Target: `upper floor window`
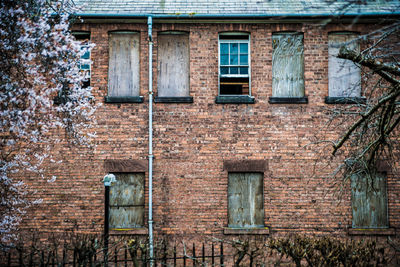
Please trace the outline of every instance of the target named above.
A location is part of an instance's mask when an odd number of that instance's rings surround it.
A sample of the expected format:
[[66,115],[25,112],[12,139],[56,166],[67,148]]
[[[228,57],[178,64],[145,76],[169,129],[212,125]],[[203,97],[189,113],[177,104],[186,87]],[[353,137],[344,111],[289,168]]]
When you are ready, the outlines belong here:
[[304,73],[303,33],[293,32],[280,32],[272,34],[272,45],[273,49],[272,60],[272,98],[270,98],[270,103],[307,103],[305,96]]
[[250,86],[250,49],[249,34],[243,33],[223,33],[219,35],[219,95],[251,95]]
[[84,73],[84,78],[82,86],[86,87],[90,86],[91,70],[90,49],[89,45],[90,37],[90,33],[88,32],[72,32],[72,33],[76,40],[80,42],[81,44],[81,53],[78,65],[80,71]]
[[361,80],[361,72],[359,67],[355,65],[351,60],[337,58],[337,56],[341,47],[344,46],[352,50],[359,51],[359,44],[356,40],[358,35],[350,32],[337,32],[333,33],[330,33],[328,37],[329,41],[329,46],[328,50],[329,56],[329,97],[361,97],[361,88],[360,84]]
[[[91,61],[90,57],[91,57],[89,41],[90,43],[90,32],[76,31],[71,33],[76,41],[80,43],[80,51],[78,55],[79,59],[77,63],[79,70],[84,76],[81,84],[82,88],[86,88],[90,86],[91,72]],[[68,91],[68,85],[64,85],[64,87],[59,91],[57,96],[53,100],[56,105],[65,103],[69,101]]]
[[189,79],[190,68],[189,59],[189,34],[182,32],[160,32],[158,35],[158,74],[157,78],[158,82],[157,85],[158,95],[155,99],[155,102],[184,103],[190,103],[194,100],[189,96],[190,92]]
[[180,32],[167,32],[163,33],[159,33],[158,40],[158,96],[163,97],[178,97],[189,96],[189,38],[188,34]]
[[139,33],[135,32],[111,32],[109,35],[109,62],[108,85],[108,93],[109,99],[113,99],[135,97],[139,97],[140,79],[140,68],[139,45]]

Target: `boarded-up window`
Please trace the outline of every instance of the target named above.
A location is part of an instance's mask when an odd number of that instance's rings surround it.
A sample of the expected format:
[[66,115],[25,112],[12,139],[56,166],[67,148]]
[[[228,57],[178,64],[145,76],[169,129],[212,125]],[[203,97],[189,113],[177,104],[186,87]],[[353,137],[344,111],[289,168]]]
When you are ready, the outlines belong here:
[[359,51],[359,43],[354,40],[358,37],[354,34],[348,33],[331,33],[329,36],[329,97],[360,97],[361,93],[361,88],[360,84],[361,74],[360,68],[355,65],[352,61],[344,59],[337,58],[340,48],[344,45],[352,50]]
[[244,33],[224,33],[219,35],[219,95],[250,95],[250,50],[249,35]]
[[109,216],[110,229],[125,229],[143,227],[144,223],[144,173],[116,173],[116,183],[113,183],[110,189],[110,202],[109,207],[110,211]]
[[365,175],[353,175],[351,179],[352,199],[352,213],[353,217],[352,228],[388,228],[387,205],[386,174],[377,173],[373,178],[369,178]]
[[109,63],[108,96],[139,96],[139,34],[131,32],[112,32],[109,36]]
[[264,227],[263,195],[263,173],[229,173],[228,190],[228,201],[229,213],[228,226],[234,228],[245,228]]
[[160,34],[158,38],[158,97],[182,97],[189,96],[189,38],[188,34],[180,33],[176,33],[172,34]]
[[273,97],[304,97],[304,66],[303,43],[303,33],[274,33],[272,36],[273,53],[272,58],[272,91]]

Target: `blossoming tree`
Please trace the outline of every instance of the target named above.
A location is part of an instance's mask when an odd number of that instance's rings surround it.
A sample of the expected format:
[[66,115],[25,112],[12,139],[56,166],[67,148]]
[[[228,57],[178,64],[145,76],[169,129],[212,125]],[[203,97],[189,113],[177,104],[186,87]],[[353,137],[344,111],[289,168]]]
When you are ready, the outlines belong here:
[[[50,132],[56,130],[65,129],[66,135],[72,143],[82,145],[90,145],[92,136],[90,132],[90,120],[95,110],[90,87],[82,87],[85,77],[79,69],[79,58],[85,51],[72,35],[69,29],[69,22],[72,6],[58,1],[34,0],[2,0],[0,4],[0,185],[0,230],[1,242],[6,242],[14,238],[13,234],[27,209],[33,203],[26,198],[27,186],[18,178],[22,172],[32,172],[51,182],[56,176],[46,177],[41,165],[46,160],[51,160],[49,152],[52,144],[58,141]],[[53,101],[56,97],[60,101]]]

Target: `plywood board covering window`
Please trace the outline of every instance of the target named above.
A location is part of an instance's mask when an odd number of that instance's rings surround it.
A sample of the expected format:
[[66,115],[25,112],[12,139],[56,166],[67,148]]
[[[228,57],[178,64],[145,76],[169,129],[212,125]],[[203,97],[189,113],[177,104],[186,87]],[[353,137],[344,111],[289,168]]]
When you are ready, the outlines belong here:
[[272,91],[273,97],[304,97],[304,65],[303,42],[303,33],[274,33],[272,36],[273,53],[272,58]]
[[109,220],[111,230],[112,229],[124,229],[139,228],[144,226],[144,173],[115,173],[116,179],[116,183],[113,183],[110,189]]
[[387,203],[386,174],[378,173],[373,177],[368,177],[365,175],[353,175],[351,178],[352,202],[352,213],[353,217],[352,226],[354,228],[388,228]]
[[229,211],[228,226],[232,228],[255,228],[264,226],[263,194],[263,173],[237,173],[233,172],[228,174],[228,207]]
[[158,97],[182,97],[189,96],[189,38],[188,34],[181,33],[183,34],[159,34],[158,39]]
[[360,84],[361,80],[361,71],[359,67],[355,65],[352,61],[338,58],[337,56],[341,47],[344,45],[350,49],[359,52],[359,43],[356,41],[357,37],[354,33],[330,33],[329,36],[329,97],[361,97],[361,88]]
[[108,96],[139,96],[139,55],[139,34],[132,32],[112,32],[109,36],[109,65],[108,88]]

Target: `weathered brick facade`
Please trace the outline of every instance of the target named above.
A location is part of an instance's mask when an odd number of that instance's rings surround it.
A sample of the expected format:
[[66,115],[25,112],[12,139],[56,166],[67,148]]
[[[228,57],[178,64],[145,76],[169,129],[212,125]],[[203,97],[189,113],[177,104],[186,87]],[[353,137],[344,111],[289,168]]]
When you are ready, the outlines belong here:
[[[352,31],[362,33],[370,31],[374,24],[358,24],[352,25],[332,24],[322,25],[309,22],[271,24],[258,22],[229,23],[225,22],[165,23],[155,20],[153,27],[153,77],[154,95],[157,96],[157,33],[163,31],[184,31],[189,33],[190,55],[190,94],[193,98],[193,103],[154,103],[154,176],[154,235],[197,235],[222,236],[228,224],[228,173],[223,164],[238,160],[238,166],[254,161],[264,164],[263,190],[264,196],[264,223],[270,235],[282,235],[290,233],[332,234],[344,237],[348,235],[352,220],[349,184],[345,184],[344,191],[340,194],[339,187],[332,187],[337,180],[330,177],[341,158],[331,158],[331,147],[313,144],[318,140],[334,140],[345,130],[345,125],[328,126],[329,115],[327,111],[336,106],[323,102],[328,93],[328,33],[334,31]],[[43,199],[43,203],[33,208],[22,225],[23,228],[54,232],[69,230],[99,233],[103,232],[104,216],[104,186],[101,179],[108,172],[106,160],[148,161],[148,45],[146,20],[139,20],[131,23],[109,23],[105,22],[77,24],[73,29],[91,32],[91,42],[96,45],[91,54],[92,64],[91,84],[98,102],[102,104],[95,114],[96,148],[92,150],[73,148],[65,144],[54,147],[55,158],[64,160],[61,164],[49,164],[49,173],[58,176],[53,184],[28,178],[28,183],[35,192],[31,197]],[[267,101],[272,95],[272,33],[281,31],[296,31],[304,33],[305,94],[308,98],[308,104],[271,104]],[[251,75],[251,93],[255,98],[255,104],[216,104],[215,99],[218,94],[218,34],[227,31],[250,33]],[[145,97],[144,103],[103,103],[107,92],[109,46],[108,39],[109,31],[128,30],[140,32],[140,95]],[[395,235],[395,229],[400,227],[400,183],[397,163],[388,174],[388,209],[390,233]],[[148,173],[146,168],[145,195],[146,210],[148,205]],[[147,233],[143,231],[129,233]]]

